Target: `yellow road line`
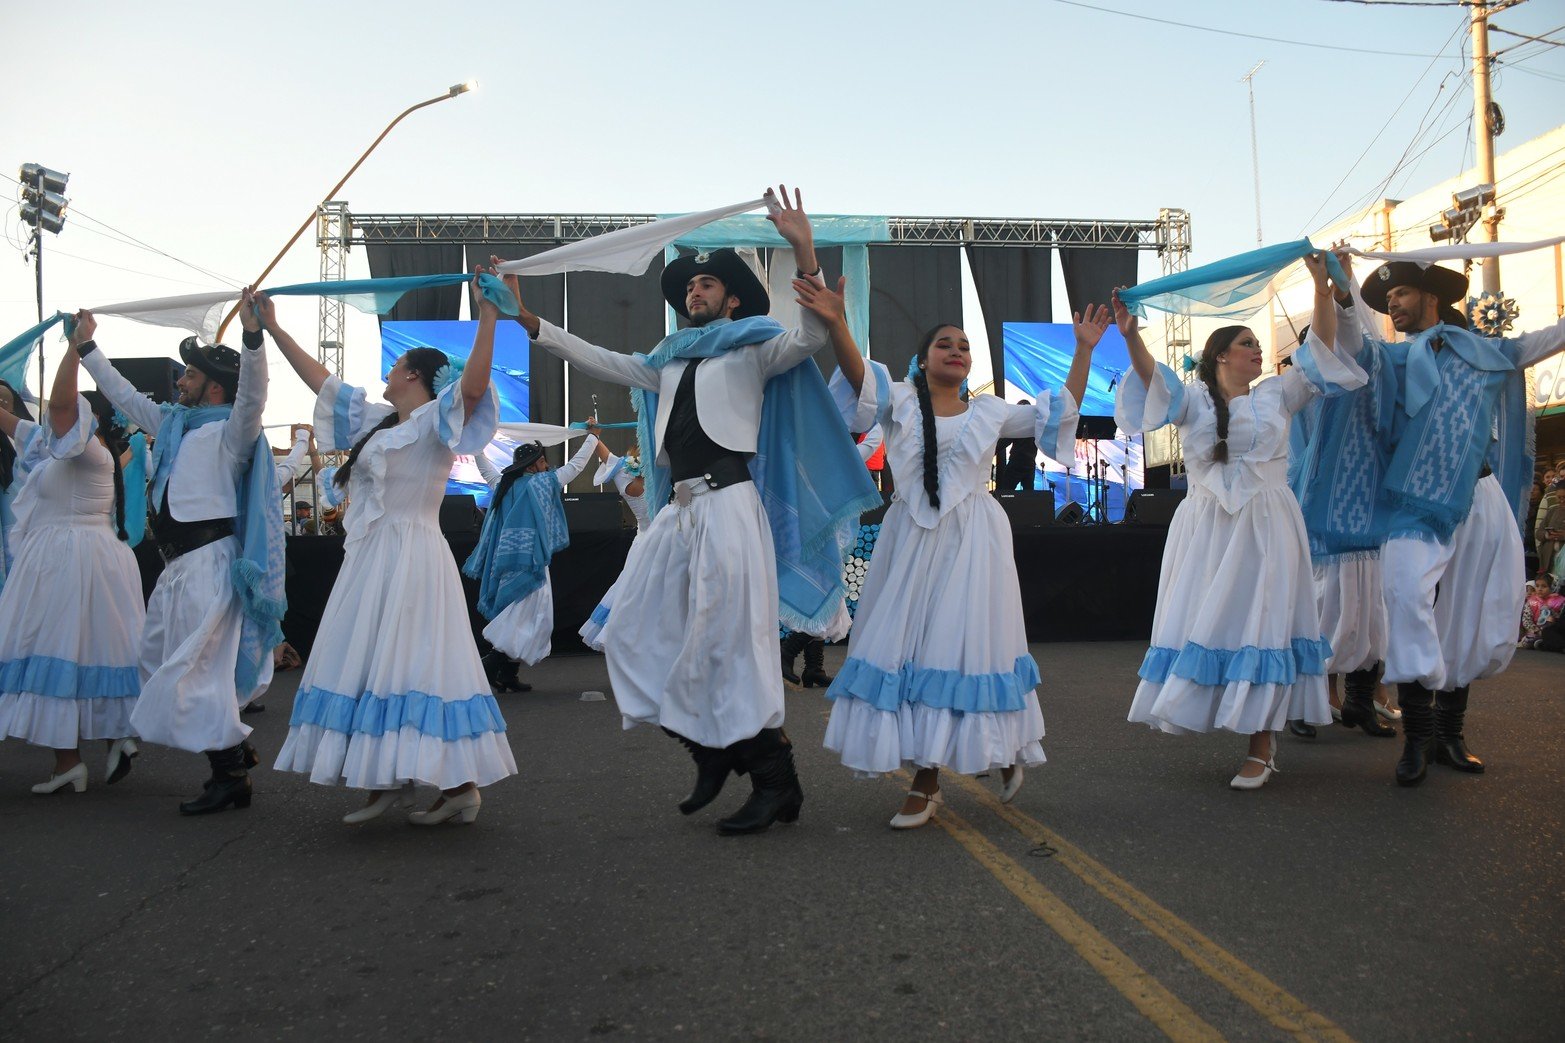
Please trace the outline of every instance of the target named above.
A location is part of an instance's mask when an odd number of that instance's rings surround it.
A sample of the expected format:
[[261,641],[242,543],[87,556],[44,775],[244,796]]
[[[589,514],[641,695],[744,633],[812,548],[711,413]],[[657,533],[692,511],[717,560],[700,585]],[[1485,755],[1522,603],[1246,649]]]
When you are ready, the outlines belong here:
[[1304,1003],[1050,829],[1010,805],[1000,803],[996,796],[974,780],[943,772],[941,783],[952,782],[1028,837],[1049,845],[1058,851],[1051,860],[1070,870],[1104,897],[1144,925],[1188,961],[1264,1017],[1272,1025],[1301,1041],[1330,1041],[1334,1043],[1352,1043],[1352,1037]]
[[957,841],[1008,890],[1045,923],[1170,1039],[1180,1043],[1223,1040],[1223,1036],[1103,935],[1023,867],[946,806],[932,819]]

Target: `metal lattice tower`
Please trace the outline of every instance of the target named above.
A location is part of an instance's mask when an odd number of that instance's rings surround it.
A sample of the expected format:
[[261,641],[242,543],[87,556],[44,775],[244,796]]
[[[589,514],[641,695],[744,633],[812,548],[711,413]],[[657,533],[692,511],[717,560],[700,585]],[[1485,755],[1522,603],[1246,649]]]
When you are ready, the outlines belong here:
[[[1162,208],[1157,221],[1157,237],[1162,276],[1171,275],[1188,269],[1191,244],[1189,212],[1182,209]],[[1176,373],[1182,373],[1182,360],[1191,348],[1191,321],[1188,314],[1164,312],[1164,352],[1166,364]],[[1146,436],[1146,466],[1169,464],[1172,474],[1183,473],[1182,448],[1176,428],[1169,426]]]
[[[341,281],[347,278],[347,260],[352,224],[346,201],[327,201],[317,209],[317,240],[320,250],[319,280],[324,281]],[[345,304],[340,300],[322,296],[319,307],[317,359],[339,378],[343,375],[343,345],[345,330]]]

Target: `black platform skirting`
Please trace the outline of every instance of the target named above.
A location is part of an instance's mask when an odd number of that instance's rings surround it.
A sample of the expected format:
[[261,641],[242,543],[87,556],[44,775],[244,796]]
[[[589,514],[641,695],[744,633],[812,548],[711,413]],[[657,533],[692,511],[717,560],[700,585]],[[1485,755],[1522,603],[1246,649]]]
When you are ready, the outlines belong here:
[[[1036,641],[1147,640],[1150,634],[1166,529],[1117,525],[1020,529],[1012,534],[1029,641]],[[629,530],[572,533],[571,545],[555,557],[550,569],[555,608],[552,654],[586,653],[577,632],[620,572],[633,537]],[[289,610],[283,624],[285,638],[306,657],[343,559],[343,537],[289,537],[287,592]],[[146,542],[137,551],[148,592],[162,568],[154,549]],[[477,582],[462,577],[475,637],[486,623],[476,612]],[[470,536],[447,536],[457,563],[465,561],[477,539]]]

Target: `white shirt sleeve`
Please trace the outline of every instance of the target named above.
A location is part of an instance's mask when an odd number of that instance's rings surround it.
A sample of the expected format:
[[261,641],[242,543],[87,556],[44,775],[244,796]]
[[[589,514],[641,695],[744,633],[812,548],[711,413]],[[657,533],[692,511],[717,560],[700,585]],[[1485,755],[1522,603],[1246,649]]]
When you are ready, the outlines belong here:
[[501,478],[501,471],[488,459],[486,451],[480,450],[475,456],[475,464],[481,476],[492,491],[496,489]]
[[592,376],[615,383],[655,391],[661,385],[658,371],[630,355],[618,353],[589,343],[540,318],[540,332],[535,342],[573,366]]
[[598,441],[596,437],[589,434],[572,458],[554,472],[562,489],[582,473],[594,454]]
[[162,423],[162,412],[157,403],[134,387],[112,364],[100,349],[90,352],[81,359],[81,364],[93,378],[98,388],[110,402],[138,427],[154,437]]

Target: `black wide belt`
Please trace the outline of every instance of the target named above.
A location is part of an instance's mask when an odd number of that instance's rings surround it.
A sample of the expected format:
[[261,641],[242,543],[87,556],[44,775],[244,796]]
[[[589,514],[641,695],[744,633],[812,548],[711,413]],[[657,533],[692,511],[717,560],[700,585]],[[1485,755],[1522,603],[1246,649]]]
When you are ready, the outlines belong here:
[[233,520],[225,518],[187,524],[179,523],[172,527],[165,526],[163,530],[156,533],[158,547],[165,562],[170,562],[178,557],[234,534]]
[[[702,480],[712,490],[752,481],[752,477],[745,459],[738,455],[726,455],[718,458],[708,463],[697,473],[675,481],[676,486],[679,481]],[[673,501],[674,495],[671,489],[670,501]]]

